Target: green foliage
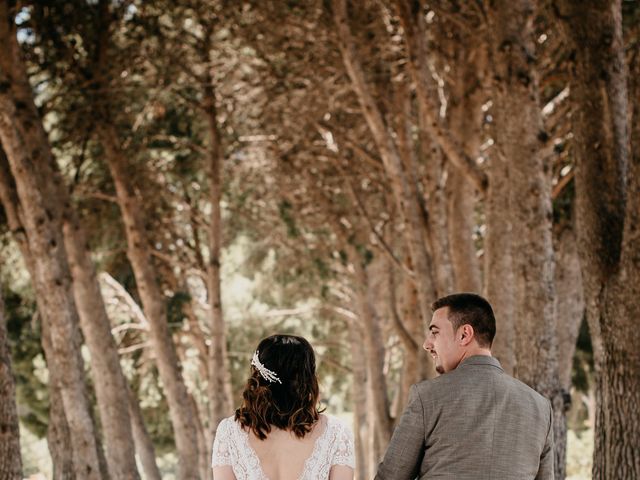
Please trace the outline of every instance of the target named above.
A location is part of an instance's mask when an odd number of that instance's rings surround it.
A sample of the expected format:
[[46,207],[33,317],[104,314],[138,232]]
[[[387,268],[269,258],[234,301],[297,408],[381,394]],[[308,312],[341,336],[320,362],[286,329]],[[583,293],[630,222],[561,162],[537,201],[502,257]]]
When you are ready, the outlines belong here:
[[287,228],[287,232],[290,237],[295,238],[299,236],[300,232],[296,226],[295,221],[293,214],[293,206],[290,202],[286,200],[282,200],[279,205],[279,211],[281,220],[283,221]]

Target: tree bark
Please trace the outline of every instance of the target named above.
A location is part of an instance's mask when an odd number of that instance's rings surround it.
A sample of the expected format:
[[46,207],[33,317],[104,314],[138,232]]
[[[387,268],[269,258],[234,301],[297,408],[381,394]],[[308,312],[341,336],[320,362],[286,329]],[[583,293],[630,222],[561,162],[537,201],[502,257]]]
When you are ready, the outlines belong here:
[[28,233],[29,249],[32,256],[34,272],[33,280],[36,293],[40,298],[46,318],[50,319],[51,347],[48,358],[50,366],[57,371],[66,373],[61,378],[61,396],[70,431],[70,448],[73,452],[74,470],[78,478],[101,479],[97,438],[88,401],[82,361],[76,349],[77,320],[70,275],[63,240],[61,210],[57,207],[60,199],[47,197],[48,189],[35,166],[50,165],[53,161],[47,137],[36,109],[16,38],[13,16],[5,2],[0,7],[0,42],[5,45],[0,54],[0,138],[7,155],[16,184],[17,193],[24,210],[24,227]]
[[120,147],[116,130],[108,121],[98,127],[100,140],[105,150],[105,156],[115,185],[118,202],[123,218],[128,246],[127,254],[132,267],[143,306],[144,313],[150,324],[150,336],[156,356],[156,361],[167,399],[174,432],[179,462],[178,475],[181,480],[199,479],[198,466],[197,432],[194,420],[195,413],[190,402],[186,386],[182,377],[177,355],[167,324],[166,304],[158,283],[144,224],[142,202],[139,193],[134,187],[127,169],[126,159]]
[[[47,431],[47,442],[50,455],[52,460],[53,471],[52,480],[80,480],[80,477],[75,474],[73,459],[73,453],[68,447],[71,441],[69,428],[65,414],[60,387],[57,382],[50,374],[49,383],[49,408],[48,417],[49,421]],[[45,335],[44,330],[44,322],[47,321],[43,319],[43,335]],[[48,363],[48,369],[53,367]],[[43,346],[45,341],[51,341],[43,339]]]
[[230,386],[227,380],[229,370],[227,356],[225,324],[223,314],[221,294],[221,265],[220,260],[222,241],[222,217],[221,213],[223,152],[221,147],[217,116],[215,93],[212,76],[208,74],[205,89],[205,108],[209,129],[209,180],[211,209],[209,232],[208,287],[208,296],[211,313],[211,344],[209,354],[209,394],[211,423],[210,428],[214,432],[220,421],[230,414],[232,401],[230,395]]
[[382,158],[384,166],[391,183],[391,187],[398,210],[405,226],[406,243],[413,259],[421,316],[425,322],[431,317],[430,303],[435,299],[435,289],[433,284],[431,259],[428,254],[424,235],[425,224],[418,198],[413,192],[399,153],[391,134],[366,82],[362,67],[358,59],[348,21],[346,0],[334,0],[332,5],[343,62],[359,101],[361,109]]
[[[465,292],[482,292],[481,270],[474,239],[476,194],[474,185],[465,178],[463,173],[452,164],[447,166],[448,232],[450,240],[450,248],[455,281],[455,290]],[[458,43],[454,46],[456,69],[459,68],[458,81],[453,84],[448,109],[450,128],[461,141],[463,150],[477,155],[480,150],[483,118],[481,93],[483,92],[478,72],[486,70],[486,56],[482,47],[461,49]],[[471,42],[471,38],[464,38],[465,43]]]
[[427,231],[425,232],[429,239],[430,250],[434,265],[436,284],[436,297],[440,297],[454,293],[454,286],[455,282],[450,243],[450,239],[448,234],[449,224],[446,195],[445,167],[444,156],[441,150],[427,135],[423,135],[420,144],[426,164],[426,174],[423,178],[424,192],[424,198]]
[[560,231],[554,240],[556,255],[555,281],[556,289],[555,301],[556,323],[556,333],[558,345],[558,359],[560,383],[564,394],[568,396],[571,386],[571,376],[573,368],[573,362],[578,334],[585,312],[585,305],[579,255],[575,235],[571,227],[567,226]]
[[364,480],[371,477],[369,472],[366,451],[367,439],[370,428],[367,424],[366,414],[367,392],[366,388],[367,384],[367,375],[365,354],[362,343],[363,333],[361,325],[358,324],[354,318],[349,321],[349,337],[353,348],[351,350],[352,357],[351,362],[353,375],[351,391],[354,415],[353,422],[356,453],[356,467],[358,480]]
[[[49,363],[49,404],[47,438],[48,447],[53,465],[53,479],[71,480],[75,478],[72,453],[66,446],[71,443],[69,429],[64,411],[60,389],[59,372],[52,368]],[[27,236],[22,223],[18,196],[8,162],[4,150],[0,147],[0,198],[2,202],[10,231],[20,250],[31,278],[35,278],[35,268],[30,254]],[[47,352],[52,352],[49,327],[45,315],[41,300],[36,295],[36,301],[38,305],[38,314],[41,320],[41,340],[46,358]]]
[[[74,297],[80,320],[80,325],[91,356],[91,369],[95,379],[94,383],[106,450],[106,457],[111,480],[139,478],[135,457],[135,447],[129,410],[123,406],[128,404],[127,383],[121,368],[116,344],[111,333],[111,328],[103,298],[101,294],[95,267],[89,253],[85,233],[72,206],[62,179],[58,180],[59,192],[58,196],[67,207],[63,229],[65,244],[72,276]],[[52,176],[59,177],[58,172],[50,172]]]
[[15,390],[15,382],[11,366],[11,359],[8,341],[7,323],[4,311],[4,301],[0,295],[0,479],[7,480],[22,480],[22,460],[21,456],[19,423],[16,405]]
[[638,154],[638,120],[634,118],[633,140],[635,155],[630,152],[627,79],[622,32],[621,0],[584,3],[566,0],[555,9],[576,56],[570,92],[576,109],[573,118],[577,164],[575,180],[578,239],[590,331],[602,348],[596,350],[596,410],[593,479],[640,478],[640,384],[640,331],[637,327],[640,309],[637,299],[640,294],[640,161]]
[[132,429],[135,446],[146,480],[161,480],[161,475],[156,462],[155,449],[151,439],[146,428],[138,399],[130,387],[126,385],[129,414],[132,424]]
[[512,248],[511,241],[512,237],[509,190],[509,166],[507,161],[499,150],[491,158],[488,172],[489,180],[489,187],[485,203],[486,217],[485,221],[486,231],[483,244],[484,254],[484,295],[492,305],[496,319],[497,332],[492,348],[493,355],[499,359],[506,373],[512,374],[516,367],[515,348],[514,303],[514,281],[512,263]]
[[515,345],[516,361],[515,376],[551,400],[554,410],[554,428],[556,453],[555,478],[564,479],[565,465],[566,424],[564,399],[560,388],[555,330],[554,299],[554,257],[551,226],[552,213],[551,202],[551,183],[541,150],[546,139],[542,124],[541,108],[539,104],[537,73],[535,69],[533,19],[536,12],[532,1],[527,0],[494,2],[488,13],[494,73],[497,151],[510,165],[508,169],[512,234],[511,239],[514,294],[514,318],[517,335]]
[[364,261],[355,247],[347,242],[347,249],[350,262],[354,269],[356,300],[359,314],[363,324],[366,357],[376,421],[379,428],[378,432],[379,444],[386,445],[391,437],[393,426],[390,414],[390,405],[384,371],[385,348],[383,343],[379,320],[371,302],[369,294],[369,279]]

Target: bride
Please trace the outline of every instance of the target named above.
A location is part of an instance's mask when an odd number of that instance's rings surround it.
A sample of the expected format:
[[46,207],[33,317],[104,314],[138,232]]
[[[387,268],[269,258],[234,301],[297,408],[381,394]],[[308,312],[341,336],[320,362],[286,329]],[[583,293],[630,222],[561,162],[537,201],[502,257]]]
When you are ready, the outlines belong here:
[[218,426],[213,446],[212,463],[214,480],[353,480],[355,462],[353,436],[349,428],[337,418],[320,413],[317,408],[319,391],[315,368],[315,357],[311,345],[302,337],[287,335],[273,335],[260,342],[251,362],[251,374],[244,389],[242,405],[236,410],[235,415],[225,419]]

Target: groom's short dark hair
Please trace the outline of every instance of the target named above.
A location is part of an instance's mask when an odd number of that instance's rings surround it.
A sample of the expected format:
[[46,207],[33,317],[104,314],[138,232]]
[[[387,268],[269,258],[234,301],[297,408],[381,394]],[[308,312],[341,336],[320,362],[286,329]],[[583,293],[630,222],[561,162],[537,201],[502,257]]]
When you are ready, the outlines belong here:
[[479,295],[471,293],[458,293],[443,297],[435,301],[432,305],[432,310],[435,311],[441,308],[448,307],[448,318],[453,325],[454,331],[464,324],[468,324],[472,326],[479,345],[483,347],[490,347],[495,336],[496,330],[495,317],[491,306],[488,301]]

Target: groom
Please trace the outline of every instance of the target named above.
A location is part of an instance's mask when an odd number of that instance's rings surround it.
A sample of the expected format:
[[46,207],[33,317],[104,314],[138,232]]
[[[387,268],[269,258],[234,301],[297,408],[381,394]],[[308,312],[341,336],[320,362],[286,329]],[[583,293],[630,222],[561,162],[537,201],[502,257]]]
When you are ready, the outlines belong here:
[[550,402],[525,384],[504,373],[497,359],[492,357],[490,349],[495,333],[495,318],[490,304],[483,298],[475,294],[461,293],[439,299],[431,306],[434,312],[423,347],[434,359],[439,377],[419,383],[411,387],[408,405],[398,423],[386,453],[375,478],[379,480],[404,480],[442,478],[461,480],[497,480],[554,479],[553,417]]

